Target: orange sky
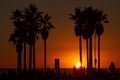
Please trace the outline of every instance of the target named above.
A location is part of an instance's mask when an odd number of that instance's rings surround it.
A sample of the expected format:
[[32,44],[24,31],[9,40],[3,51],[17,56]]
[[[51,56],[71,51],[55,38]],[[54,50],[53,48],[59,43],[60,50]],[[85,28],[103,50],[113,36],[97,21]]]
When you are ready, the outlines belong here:
[[[2,10],[2,12],[0,14],[0,68],[12,68],[17,66],[17,58],[15,50],[15,47],[12,45],[13,44],[8,42],[9,35],[12,33],[13,29],[12,21],[10,19],[13,10],[17,8],[23,9],[23,8],[28,6],[28,4],[33,3],[35,3],[41,11],[48,12],[48,14],[52,16],[52,22],[55,27],[55,29],[51,30],[49,37],[47,41],[47,67],[53,68],[54,66],[54,60],[55,58],[59,58],[60,60],[60,67],[65,68],[69,67],[72,68],[79,60],[79,50],[78,37],[76,37],[73,30],[74,26],[74,23],[69,19],[69,15],[68,14],[73,12],[75,7],[82,6],[82,7],[85,6],[92,5],[92,6],[101,10],[101,9],[106,13],[108,14],[108,18],[110,22],[109,24],[104,25],[105,27],[105,31],[101,38],[101,67],[104,68],[108,68],[109,65],[112,60],[116,65],[117,68],[120,68],[120,63],[119,65],[120,59],[119,60],[120,54],[120,37],[118,36],[120,33],[120,10],[120,4],[119,6],[120,1],[118,0],[112,0],[108,2],[107,0],[57,0],[59,1],[54,0],[48,1],[50,0],[22,0],[18,1],[14,0],[8,1],[10,0],[1,0],[0,3],[0,10]],[[40,37],[36,44],[36,60],[37,67],[43,67],[43,41]],[[86,58],[85,45],[85,41],[83,40],[83,63],[86,67]]]

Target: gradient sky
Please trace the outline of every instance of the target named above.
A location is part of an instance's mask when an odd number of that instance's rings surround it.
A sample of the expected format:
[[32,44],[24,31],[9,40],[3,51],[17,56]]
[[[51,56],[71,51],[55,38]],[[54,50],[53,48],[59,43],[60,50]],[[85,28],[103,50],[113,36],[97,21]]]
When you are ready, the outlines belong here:
[[[72,13],[73,13],[75,7],[79,7],[79,6],[83,7],[88,6],[93,6],[94,8],[98,8],[99,10],[103,10],[104,12],[108,14],[108,18],[110,22],[109,24],[105,24],[104,26],[105,30],[104,34],[101,37],[101,67],[104,68],[108,68],[109,65],[112,60],[116,65],[117,68],[120,68],[120,35],[119,37],[120,31],[120,0],[0,0],[0,47],[0,68],[15,68],[17,65],[17,55],[15,51],[15,48],[12,43],[8,42],[8,39],[13,30],[13,25],[11,20],[10,19],[11,15],[12,17],[12,11],[17,8],[19,9],[23,9],[25,7],[29,7],[27,6],[31,3],[35,3],[39,10],[46,13],[46,12],[50,15],[52,16],[52,22],[55,27],[55,29],[51,30],[50,33],[49,37],[47,41],[47,67],[53,68],[54,66],[54,60],[55,58],[59,58],[60,60],[60,67],[65,68],[69,67],[72,68],[78,61],[79,63],[79,50],[78,37],[76,37],[73,30],[74,26],[74,22],[69,19],[70,16],[67,14]],[[37,67],[43,67],[43,41],[40,37],[36,44],[36,61]],[[86,67],[86,59],[85,44],[85,40],[83,40],[83,63]]]

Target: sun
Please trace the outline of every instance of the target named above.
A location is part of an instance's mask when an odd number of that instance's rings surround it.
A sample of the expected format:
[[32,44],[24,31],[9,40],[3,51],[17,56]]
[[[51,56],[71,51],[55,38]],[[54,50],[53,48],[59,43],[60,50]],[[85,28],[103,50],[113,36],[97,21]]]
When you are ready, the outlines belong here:
[[79,62],[77,63],[76,63],[75,67],[78,68],[82,67],[81,66],[81,63]]

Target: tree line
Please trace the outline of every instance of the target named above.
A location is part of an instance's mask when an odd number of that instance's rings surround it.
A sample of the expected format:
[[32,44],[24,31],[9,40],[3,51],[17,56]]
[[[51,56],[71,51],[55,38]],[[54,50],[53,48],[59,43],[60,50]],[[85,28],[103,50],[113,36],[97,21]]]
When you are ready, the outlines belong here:
[[[18,73],[21,73],[22,69],[21,66],[21,62],[22,50],[24,53],[24,67],[23,71],[26,71],[26,45],[29,45],[29,71],[35,71],[36,67],[35,60],[35,46],[36,40],[40,39],[39,38],[39,35],[41,35],[41,36],[44,41],[44,74],[46,71],[46,41],[48,37],[49,33],[49,30],[53,29],[54,27],[51,22],[51,16],[48,15],[48,13],[39,12],[37,7],[33,4],[30,4],[28,8],[24,8],[23,10],[17,9],[13,11],[13,15],[11,19],[12,19],[14,27],[14,31],[12,33],[9,38],[9,41],[14,42],[12,43],[16,46],[16,50],[18,59]],[[93,68],[92,57],[93,53],[92,48],[93,47],[92,44],[93,36],[95,36],[95,34],[98,38],[98,68],[100,71],[100,37],[104,31],[103,23],[109,23],[109,21],[107,19],[107,14],[104,14],[103,11],[96,9],[95,9],[91,7],[87,7],[83,8],[75,8],[75,12],[71,14],[69,14],[71,19],[75,22],[74,31],[76,36],[79,36],[79,42],[80,48],[79,46],[80,54],[80,61],[82,65],[82,39],[85,39],[86,41],[87,62],[87,69],[91,72]],[[97,61],[97,59],[96,58],[95,61],[95,65]]]
[[[93,43],[92,39],[93,41],[93,36],[98,37],[98,70],[100,70],[100,37],[103,33],[104,32],[104,28],[103,23],[109,23],[108,19],[107,18],[107,14],[104,14],[102,10],[94,9],[94,8],[90,6],[91,7],[79,8],[75,8],[75,12],[72,14],[70,14],[70,19],[72,19],[75,23],[74,22],[75,26],[74,29],[75,35],[79,37],[79,41],[80,47],[79,45],[80,55],[80,61],[82,65],[82,38],[86,40],[86,44],[87,60],[87,66],[88,72],[92,72],[93,66],[93,60],[92,62],[93,56],[93,48],[92,43],[93,45],[92,41]],[[97,60],[96,58],[95,61],[95,65],[97,61]]]
[[12,43],[16,46],[16,50],[18,59],[18,73],[21,73],[22,70],[21,63],[22,65],[21,60],[22,52],[24,49],[24,71],[26,71],[26,45],[29,45],[29,71],[35,71],[36,67],[35,54],[35,48],[36,40],[38,40],[40,34],[41,36],[44,41],[44,60],[45,58],[44,67],[46,72],[46,41],[48,37],[49,33],[49,30],[53,29],[54,27],[51,22],[51,16],[48,15],[48,13],[39,12],[37,7],[33,4],[30,4],[28,8],[24,8],[23,10],[17,9],[13,11],[13,14],[11,19],[12,19],[14,27],[14,30],[10,36],[9,39],[10,42],[14,42]]

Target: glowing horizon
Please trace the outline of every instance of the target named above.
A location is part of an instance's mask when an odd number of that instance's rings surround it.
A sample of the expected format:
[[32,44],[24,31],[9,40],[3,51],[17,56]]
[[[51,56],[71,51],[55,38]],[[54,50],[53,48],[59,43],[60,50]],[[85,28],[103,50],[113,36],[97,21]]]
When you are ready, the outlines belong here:
[[[57,1],[53,0],[52,1],[48,0],[29,0],[31,1],[21,0],[20,1],[14,0],[11,1],[7,0],[1,0],[0,3],[0,9],[2,10],[0,16],[0,27],[1,25],[0,34],[0,68],[16,68],[17,66],[17,55],[15,49],[15,47],[12,43],[8,42],[8,39],[11,33],[14,29],[13,24],[10,18],[12,15],[12,11],[15,9],[22,9],[25,7],[29,7],[27,6],[31,3],[35,3],[35,4],[41,12],[48,13],[52,18],[52,23],[55,27],[55,29],[51,30],[49,36],[47,40],[47,67],[52,68],[54,68],[54,60],[55,58],[59,58],[60,60],[60,68],[73,68],[78,61],[79,63],[79,41],[78,37],[75,36],[74,29],[75,24],[69,18],[71,17],[67,14],[73,13],[75,7],[79,7],[92,6],[97,9],[102,10],[107,14],[108,14],[108,18],[110,22],[110,23],[106,25],[105,23],[104,28],[105,31],[101,37],[101,68],[108,68],[111,62],[114,62],[116,66],[116,68],[120,68],[120,58],[119,60],[120,53],[120,49],[119,51],[120,45],[120,39],[119,35],[120,31],[120,20],[119,16],[120,12],[119,9],[120,9],[119,5],[120,1],[118,0],[116,1],[112,0],[108,2],[109,1],[103,0],[86,0],[61,0]],[[44,55],[43,46],[44,46],[43,41],[39,35],[39,40],[36,41],[36,67],[38,68],[42,68],[43,66],[43,53]],[[86,44],[84,39],[83,41],[83,63],[85,66],[86,68]],[[28,62],[29,51],[29,47],[27,44],[27,67],[28,67],[29,60]],[[94,54],[93,56],[93,68],[94,66]],[[94,47],[93,49],[93,55],[94,53]],[[22,56],[22,61],[23,59],[23,54]]]

